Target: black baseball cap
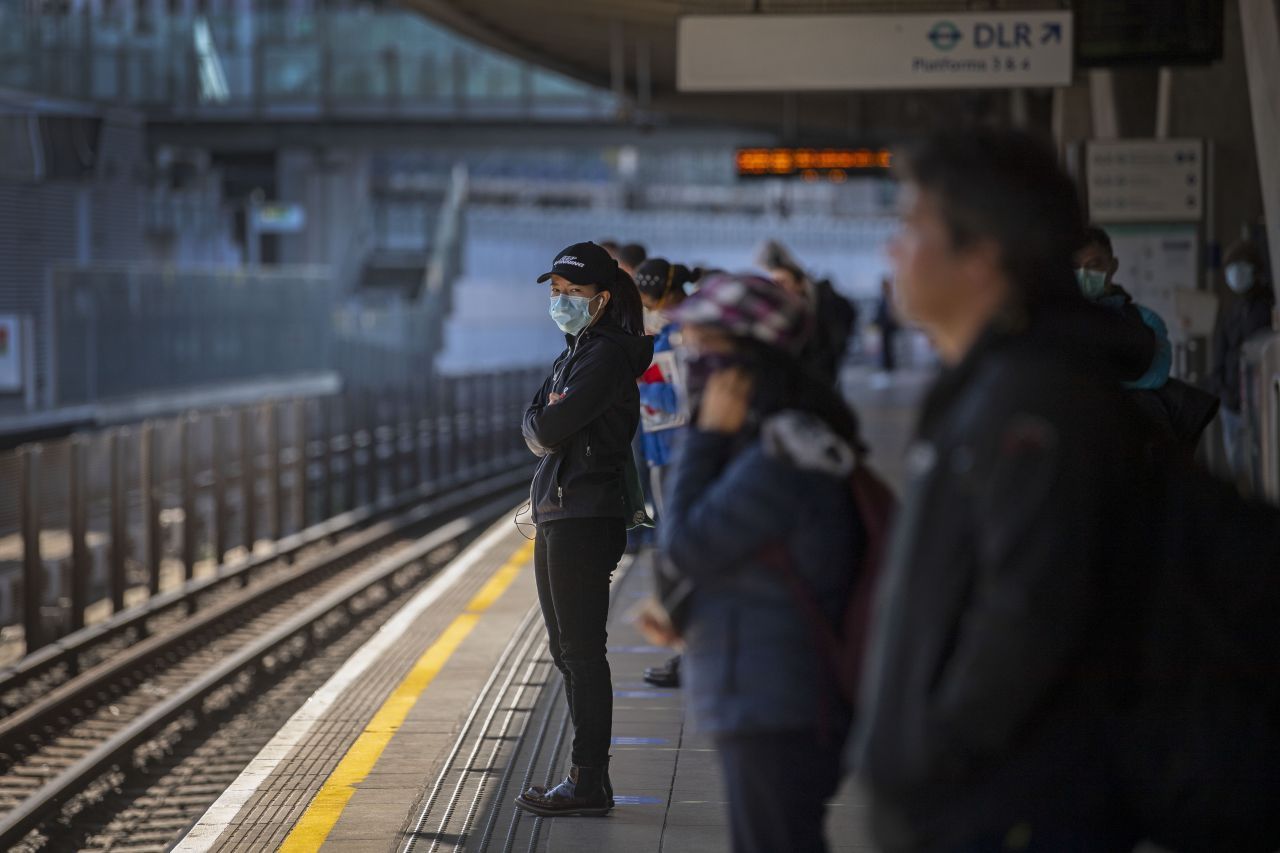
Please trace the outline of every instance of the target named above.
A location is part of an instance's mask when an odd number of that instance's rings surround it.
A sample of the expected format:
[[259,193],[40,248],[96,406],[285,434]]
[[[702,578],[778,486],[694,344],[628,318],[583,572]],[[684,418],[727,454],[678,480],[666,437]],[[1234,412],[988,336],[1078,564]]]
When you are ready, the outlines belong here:
[[583,242],[568,246],[559,252],[549,271],[538,277],[537,282],[543,283],[554,275],[558,275],[576,284],[587,285],[599,285],[606,288],[612,286],[618,267],[617,262],[604,248],[593,242]]

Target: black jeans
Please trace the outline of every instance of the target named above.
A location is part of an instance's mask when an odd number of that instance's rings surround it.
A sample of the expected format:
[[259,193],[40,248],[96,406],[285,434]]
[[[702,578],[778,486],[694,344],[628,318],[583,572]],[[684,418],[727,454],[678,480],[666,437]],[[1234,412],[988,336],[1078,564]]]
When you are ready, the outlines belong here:
[[564,677],[565,693],[574,730],[571,758],[574,765],[593,767],[604,766],[609,754],[613,696],[610,670],[606,655],[610,579],[627,545],[624,520],[611,518],[561,519],[538,525],[534,559],[536,584],[553,661]]
[[825,853],[827,849],[823,826],[827,803],[839,787],[841,750],[822,740],[816,731],[802,730],[717,736],[716,741],[729,808],[733,853],[775,853],[780,850],[795,853]]

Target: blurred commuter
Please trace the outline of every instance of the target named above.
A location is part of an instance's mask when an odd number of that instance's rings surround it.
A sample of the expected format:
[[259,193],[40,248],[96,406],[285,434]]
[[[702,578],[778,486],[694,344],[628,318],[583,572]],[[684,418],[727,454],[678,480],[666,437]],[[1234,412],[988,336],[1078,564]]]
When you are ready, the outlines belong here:
[[567,346],[524,415],[523,432],[527,445],[541,459],[531,486],[531,507],[537,528],[534,563],[536,583],[553,659],[562,676],[574,730],[569,777],[552,789],[530,788],[516,800],[521,808],[543,816],[604,814],[614,805],[608,771],[613,689],[605,649],[610,577],[625,549],[627,526],[635,508],[629,506],[626,470],[630,464],[631,440],[639,422],[639,399],[636,382],[652,361],[652,340],[643,334],[642,306],[634,282],[598,244],[581,242],[563,249],[539,282],[550,281],[551,317],[565,334]]
[[617,259],[621,268],[634,278],[639,267],[647,259],[647,252],[643,245],[636,243],[629,243],[621,246],[617,253]]
[[1258,332],[1270,328],[1275,300],[1270,283],[1264,276],[1260,253],[1252,241],[1242,240],[1230,246],[1224,257],[1224,274],[1227,285],[1235,296],[1220,315],[1214,337],[1211,387],[1222,399],[1221,418],[1224,448],[1229,470],[1237,482],[1248,482],[1251,464],[1243,433],[1241,365],[1244,344]]
[[1085,242],[1075,257],[1077,282],[1086,298],[1128,320],[1128,331],[1135,336],[1152,335],[1155,345],[1154,355],[1146,372],[1136,380],[1123,383],[1135,405],[1148,416],[1153,424],[1179,442],[1189,454],[1194,454],[1202,434],[1217,412],[1219,403],[1215,396],[1170,376],[1172,364],[1172,347],[1164,320],[1153,310],[1136,302],[1113,278],[1119,266],[1108,234],[1100,227],[1090,225],[1085,232]]
[[671,319],[672,314],[687,298],[684,286],[699,279],[703,271],[671,263],[661,258],[650,258],[640,266],[636,279],[645,313],[646,332],[654,336],[654,363],[641,379],[640,388],[644,454],[653,477],[659,520],[663,514],[661,479],[674,454],[676,443],[682,436],[688,419],[687,404],[673,346],[673,336],[679,332],[680,325]]
[[[671,263],[661,258],[648,258],[638,269],[636,281],[644,307],[646,331],[654,337],[654,362],[640,379],[642,445],[650,474],[659,526],[664,518],[663,479],[688,424],[688,401],[673,346],[673,337],[681,328],[669,317],[687,298],[685,286],[699,279],[702,271]],[[675,611],[681,607],[686,587],[670,576],[668,563],[658,554],[655,559],[659,600],[666,609],[668,618],[681,619]],[[681,658],[677,654],[661,666],[645,668],[644,677],[645,682],[661,687],[679,687]]]
[[1132,544],[1142,536],[1137,512],[1153,504],[1134,472],[1145,438],[1118,385],[1145,375],[1154,351],[1152,337],[1127,335],[1126,321],[1083,300],[1072,273],[1073,255],[1085,239],[1075,188],[1048,147],[1012,131],[975,131],[934,137],[894,159],[903,183],[901,226],[889,249],[903,314],[930,334],[947,368],[926,399],[908,461],[908,484],[892,552],[879,588],[859,708],[854,766],[868,791],[873,837],[887,851],[1111,851],[1132,849],[1136,833],[1113,801],[1105,739],[1110,679],[1127,677],[1133,653],[1120,592],[1133,581]]
[[880,332],[881,340],[880,365],[882,373],[890,375],[896,370],[896,339],[901,327],[893,301],[893,289],[891,280],[886,277],[881,280],[881,291],[876,312],[875,322]]
[[761,258],[762,264],[777,285],[806,304],[810,312],[809,328],[799,355],[800,361],[835,388],[857,324],[857,311],[853,304],[838,293],[828,279],[822,279],[815,282],[781,244],[770,240],[764,247]]
[[[643,245],[636,243],[628,243],[619,246],[613,254],[621,269],[634,279],[640,264],[646,259],[647,253]],[[653,541],[653,530],[649,527],[638,527],[631,530],[628,535],[627,553],[639,553],[643,548],[650,547]],[[638,469],[642,470],[646,467],[645,456],[641,434],[637,432],[633,437],[632,450],[635,463]],[[651,482],[646,478],[642,483],[642,491],[647,504],[656,506],[656,499],[652,492]]]
[[1172,348],[1164,320],[1153,310],[1136,302],[1113,278],[1120,264],[1115,256],[1109,236],[1104,230],[1096,226],[1088,226],[1085,232],[1085,242],[1075,256],[1077,282],[1086,298],[1099,305],[1131,319],[1134,325],[1145,326],[1154,339],[1155,353],[1147,370],[1140,378],[1125,383],[1125,387],[1132,389],[1157,389],[1167,382],[1172,364]]
[[807,322],[805,304],[764,278],[718,274],[704,277],[700,291],[675,311],[697,413],[667,486],[666,516],[658,529],[665,552],[680,574],[694,583],[685,628],[685,684],[695,725],[715,738],[728,798],[733,848],[736,852],[825,851],[822,825],[826,804],[839,785],[842,748],[850,718],[833,673],[815,646],[818,629],[796,596],[792,582],[808,585],[830,623],[837,623],[856,577],[863,535],[847,480],[862,450],[856,418],[832,389],[806,372],[796,360]]
[[620,246],[617,240],[610,238],[606,238],[596,241],[600,247],[604,249],[614,260],[618,260],[618,254]]

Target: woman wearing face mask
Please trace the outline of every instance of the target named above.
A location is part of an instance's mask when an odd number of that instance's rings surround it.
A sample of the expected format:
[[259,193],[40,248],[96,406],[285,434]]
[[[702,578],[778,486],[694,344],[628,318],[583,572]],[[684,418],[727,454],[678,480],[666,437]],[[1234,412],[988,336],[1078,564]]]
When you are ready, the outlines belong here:
[[550,282],[550,316],[565,334],[567,346],[529,406],[523,420],[523,438],[540,461],[531,486],[531,511],[536,525],[535,577],[553,661],[563,675],[566,698],[574,728],[571,771],[565,780],[551,789],[531,788],[516,798],[520,808],[544,816],[605,814],[613,805],[608,769],[613,689],[605,650],[610,577],[624,551],[629,511],[623,471],[631,462],[631,440],[639,422],[639,398],[636,381],[652,361],[652,339],[643,335],[642,305],[634,283],[602,247],[588,241],[564,248],[538,283]]
[[1212,388],[1222,399],[1221,415],[1224,449],[1231,475],[1238,481],[1248,480],[1249,461],[1243,444],[1242,399],[1240,380],[1241,355],[1245,342],[1260,330],[1270,328],[1274,297],[1270,284],[1262,279],[1261,255],[1252,241],[1242,240],[1232,245],[1224,255],[1224,276],[1228,287],[1235,296],[1220,315],[1214,338]]
[[841,753],[851,716],[815,639],[815,626],[788,582],[788,573],[801,578],[834,627],[859,571],[865,533],[847,481],[863,448],[855,416],[831,387],[804,369],[797,358],[807,325],[806,305],[758,275],[713,275],[706,277],[700,291],[676,310],[697,412],[667,488],[667,516],[658,529],[665,551],[679,573],[693,582],[684,632],[685,685],[695,725],[715,739],[728,799],[733,851],[740,853],[786,850],[807,853],[826,850],[822,826],[826,805],[839,784]]

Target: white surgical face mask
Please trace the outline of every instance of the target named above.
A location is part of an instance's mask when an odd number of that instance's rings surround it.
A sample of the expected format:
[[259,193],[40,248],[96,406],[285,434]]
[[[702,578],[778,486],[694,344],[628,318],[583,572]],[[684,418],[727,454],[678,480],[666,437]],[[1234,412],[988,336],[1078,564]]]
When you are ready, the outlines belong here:
[[594,317],[590,310],[591,298],[562,294],[551,299],[549,312],[551,317],[557,324],[563,332],[569,335],[576,335],[586,328]]
[[668,322],[662,312],[645,308],[643,311],[643,320],[646,333],[651,335],[655,335],[661,331],[666,326]]
[[1105,291],[1107,276],[1105,272],[1077,267],[1075,273],[1078,284],[1084,296],[1091,300],[1095,300],[1102,296]]
[[1231,290],[1238,294],[1244,294],[1252,288],[1254,283],[1254,268],[1252,264],[1244,261],[1240,261],[1229,264],[1226,268],[1225,275],[1227,283]]

